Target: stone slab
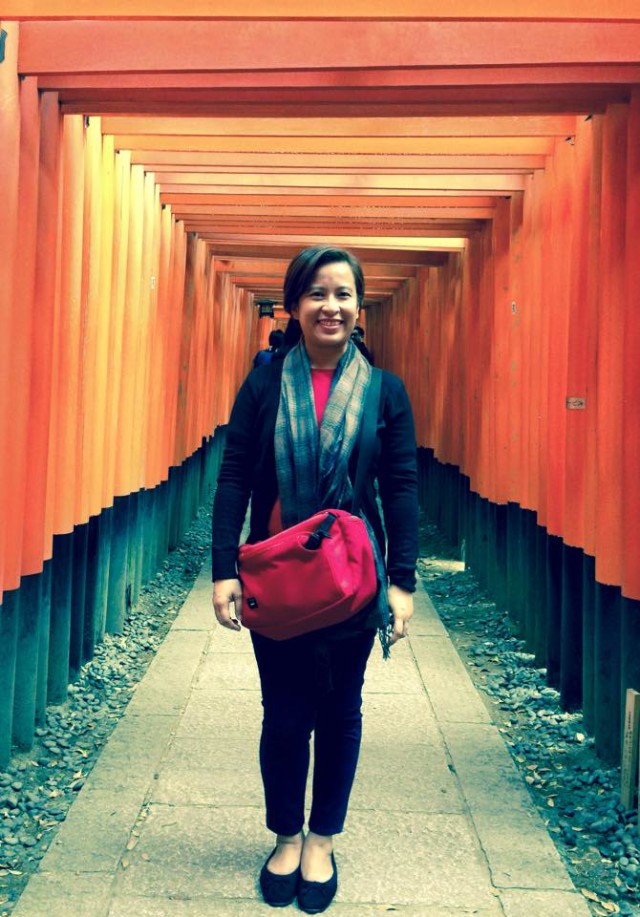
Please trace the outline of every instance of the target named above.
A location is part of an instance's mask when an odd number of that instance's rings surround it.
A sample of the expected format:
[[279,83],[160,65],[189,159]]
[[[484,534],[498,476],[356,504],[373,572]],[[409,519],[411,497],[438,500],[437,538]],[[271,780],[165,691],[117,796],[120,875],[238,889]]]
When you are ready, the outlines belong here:
[[52,874],[38,873],[32,877],[12,913],[12,917],[108,917],[111,894],[112,877],[98,874],[94,875],[78,875],[72,872]]
[[572,884],[555,846],[496,727],[479,724],[446,724],[441,727],[482,845],[487,856],[495,886],[502,887],[572,889]]
[[486,864],[467,818],[462,816],[380,811],[362,812],[354,811],[349,816],[345,833],[338,842],[341,888],[340,900],[356,903],[373,903],[393,905],[421,904],[426,907],[489,908],[494,898],[490,891],[490,880]]
[[[257,900],[216,899],[174,900],[170,901],[158,898],[145,898],[123,897],[114,901],[107,917],[273,917],[274,909]],[[334,902],[328,912],[333,917],[410,917],[504,917],[498,901],[488,909],[435,907],[422,905],[394,906],[367,903],[362,905]],[[301,914],[295,903],[279,911],[282,915]]]
[[350,811],[363,810],[383,810],[399,812],[422,812],[460,814],[465,811],[465,805],[455,777],[450,770],[442,748],[435,745],[413,745],[401,742],[393,745],[376,745],[369,743],[363,745],[350,804]]
[[[157,897],[136,897],[127,896],[115,898],[107,917],[255,917],[273,917],[274,909],[257,899],[240,900],[211,898],[191,900],[169,900]],[[289,908],[281,908],[276,912],[285,915],[292,912],[300,913],[294,902]]]
[[412,636],[409,641],[425,688],[439,722],[470,722],[489,723],[491,719],[488,711],[471,680],[454,646],[448,637],[434,637]]
[[[337,843],[337,857],[341,879],[338,900],[351,903],[406,904],[447,907],[490,908],[494,902],[485,863],[464,817],[451,815],[423,815],[412,813],[354,812],[349,817],[348,830]],[[180,898],[253,898],[257,896],[256,877],[272,842],[262,823],[262,809],[229,809],[157,805],[151,807],[137,846],[128,855],[131,864],[118,875],[117,894]]]
[[374,646],[366,669],[363,694],[378,693],[409,695],[420,695],[424,693],[424,689],[407,641],[403,640],[393,647],[390,658],[385,661],[377,641]]
[[127,708],[127,714],[157,714],[171,715],[182,711],[188,699],[195,674],[208,642],[208,633],[199,631],[180,631],[172,629],[167,635]]
[[98,788],[116,791],[136,786],[144,789],[149,785],[179,723],[178,715],[167,716],[126,714],[118,724],[85,783],[85,788]]
[[367,743],[392,745],[405,743],[418,744],[433,744],[442,746],[442,737],[432,709],[425,695],[412,695],[408,700],[397,694],[370,693],[363,696],[363,742]]
[[114,873],[134,827],[144,801],[144,792],[137,789],[115,791],[107,789],[83,789],[73,804],[65,821],[61,825],[39,868],[44,872]]
[[206,654],[198,671],[194,684],[194,691],[206,691],[214,695],[226,690],[243,691],[247,690],[256,692],[260,691],[260,681],[256,662],[252,652],[245,654],[222,654],[215,652]]
[[479,839],[488,861],[493,883],[497,888],[539,888],[573,890],[573,885],[559,854],[536,813],[512,810],[507,800],[500,800],[500,808],[492,814],[488,811],[472,812],[472,817]]
[[207,582],[206,587],[197,581],[193,589],[172,625],[172,630],[193,630],[211,632],[217,625],[212,603],[212,590],[211,583]]
[[222,806],[261,806],[263,802],[263,791],[259,767],[257,743],[238,738],[235,742],[228,741],[222,742],[215,737],[190,737],[177,738],[171,747],[158,778],[151,787],[150,797],[153,802],[169,804]]
[[212,736],[223,742],[236,740],[240,735],[257,743],[260,734],[262,718],[262,706],[259,692],[224,690],[214,695],[201,691],[194,691],[182,717],[176,733],[177,737],[190,735],[203,737]]
[[500,898],[504,911],[505,917],[560,917],[590,917],[591,911],[584,897],[579,892],[572,892],[536,890],[509,890],[501,893]]
[[208,652],[218,654],[237,654],[247,653],[253,655],[253,650],[249,631],[245,627],[239,632],[229,630],[221,626],[216,622],[211,634],[211,641]]
[[414,615],[410,623],[410,634],[418,636],[437,636],[448,637],[447,631],[442,622],[437,612],[420,579],[418,579],[416,591],[414,595]]
[[150,808],[136,847],[129,854],[130,865],[124,870],[119,870],[116,890],[117,894],[185,898],[243,898],[252,899],[257,897],[257,874],[272,845],[272,835],[265,828],[262,806],[239,808],[220,808],[196,806],[170,806],[153,804]]
[[538,814],[520,773],[512,759],[496,726],[483,724],[466,724],[444,723],[442,727],[444,739],[467,800],[472,811],[484,811],[491,813],[496,812],[496,800],[502,800],[502,808],[514,808],[519,812],[525,810]]

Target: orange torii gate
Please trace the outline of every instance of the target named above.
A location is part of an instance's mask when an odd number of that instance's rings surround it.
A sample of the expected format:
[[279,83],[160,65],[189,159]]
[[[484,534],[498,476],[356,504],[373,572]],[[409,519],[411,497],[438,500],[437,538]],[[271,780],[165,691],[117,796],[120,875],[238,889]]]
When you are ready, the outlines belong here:
[[[352,247],[364,260],[368,285],[367,334],[380,362],[404,375],[413,400],[425,477],[425,501],[454,538],[466,537],[470,562],[501,602],[510,608],[569,707],[581,701],[603,754],[617,754],[621,689],[639,678],[637,662],[620,647],[638,636],[640,517],[640,316],[634,243],[640,227],[640,14],[635,0],[584,0],[576,17],[574,0],[485,0],[459,0],[452,18],[431,0],[356,0],[307,11],[286,0],[229,4],[214,0],[149,5],[145,0],[55,0],[43,12],[33,0],[7,0],[4,5],[5,59],[0,65],[0,173],[5,191],[0,236],[0,366],[7,377],[0,387],[0,579],[3,592],[0,640],[15,649],[0,685],[5,759],[10,738],[27,745],[47,696],[57,698],[104,628],[119,628],[126,601],[183,528],[199,497],[203,462],[212,481],[219,449],[211,434],[227,420],[231,399],[270,325],[256,321],[255,298],[278,293],[285,263],[303,244],[326,239]],[[25,613],[48,588],[56,615],[49,635]],[[72,560],[92,538],[101,560],[93,565]],[[145,518],[164,520],[160,539]],[[34,660],[49,663],[48,686]]]

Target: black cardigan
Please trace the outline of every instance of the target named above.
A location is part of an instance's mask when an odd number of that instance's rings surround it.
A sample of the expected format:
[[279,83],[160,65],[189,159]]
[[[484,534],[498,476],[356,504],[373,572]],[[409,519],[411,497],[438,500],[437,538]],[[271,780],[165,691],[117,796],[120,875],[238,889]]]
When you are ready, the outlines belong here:
[[[275,464],[274,436],[280,393],[282,361],[277,360],[250,371],[237,396],[227,429],[227,440],[218,479],[213,511],[212,571],[214,580],[236,578],[238,545],[249,499],[251,497],[250,543],[267,539],[270,515],[278,494]],[[415,591],[415,571],[418,547],[418,512],[415,432],[410,402],[402,381],[386,370],[382,374],[377,429],[377,440],[371,470],[362,499],[362,509],[372,525],[384,557],[385,539],[375,497],[374,478],[378,478],[386,532],[389,541],[387,567],[390,582],[409,591]],[[352,482],[355,477],[358,447],[356,442],[349,464]]]

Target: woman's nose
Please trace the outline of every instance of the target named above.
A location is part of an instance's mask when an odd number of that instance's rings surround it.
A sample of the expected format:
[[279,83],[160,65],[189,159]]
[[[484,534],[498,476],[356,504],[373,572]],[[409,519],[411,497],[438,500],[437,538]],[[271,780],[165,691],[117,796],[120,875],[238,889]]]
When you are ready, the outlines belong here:
[[322,311],[324,312],[333,314],[339,311],[339,302],[337,298],[330,294],[325,300],[323,304]]

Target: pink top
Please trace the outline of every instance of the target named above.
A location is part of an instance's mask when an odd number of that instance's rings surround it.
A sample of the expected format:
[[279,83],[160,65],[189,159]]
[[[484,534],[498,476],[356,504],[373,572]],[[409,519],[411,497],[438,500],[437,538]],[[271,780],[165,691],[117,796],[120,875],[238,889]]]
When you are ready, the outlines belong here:
[[[325,408],[329,398],[331,383],[335,370],[333,369],[315,369],[311,368],[311,375],[316,415],[319,428],[320,427]],[[275,535],[283,530],[280,500],[277,498],[271,513],[268,530],[269,536]]]
[[329,398],[331,383],[335,370],[333,369],[315,369],[311,368],[311,374],[316,414],[319,428],[320,426],[325,408]]

